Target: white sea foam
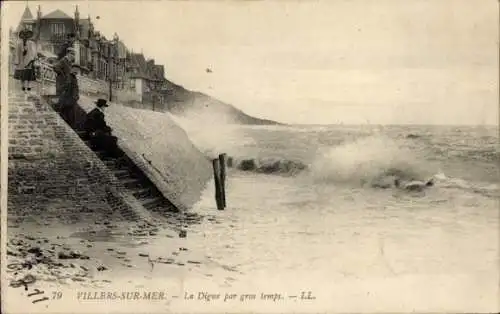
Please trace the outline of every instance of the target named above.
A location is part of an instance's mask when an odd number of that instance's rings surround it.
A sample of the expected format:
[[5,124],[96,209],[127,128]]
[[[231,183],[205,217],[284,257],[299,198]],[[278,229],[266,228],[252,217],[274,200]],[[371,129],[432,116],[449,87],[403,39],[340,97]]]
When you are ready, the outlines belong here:
[[393,140],[387,137],[380,135],[376,135],[360,139],[333,147],[328,147],[321,149],[317,157],[313,162],[311,168],[311,174],[316,180],[324,182],[354,182],[366,183],[382,179],[385,177],[396,176],[403,179],[412,180],[424,180],[428,179],[436,172],[431,166],[427,164],[425,159],[419,158],[418,153],[403,147]]

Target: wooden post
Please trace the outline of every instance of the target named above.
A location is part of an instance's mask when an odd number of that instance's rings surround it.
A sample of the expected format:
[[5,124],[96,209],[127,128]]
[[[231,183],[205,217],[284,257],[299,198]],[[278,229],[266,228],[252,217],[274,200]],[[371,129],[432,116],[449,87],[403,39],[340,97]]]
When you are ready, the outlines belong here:
[[226,200],[225,189],[226,169],[226,153],[225,155],[224,153],[219,155],[220,172],[221,184],[222,198],[223,207],[226,208]]
[[38,88],[38,93],[40,97],[43,95],[44,83],[43,75],[43,71],[42,67],[40,63],[38,63],[39,65],[39,70],[40,78]]
[[220,164],[218,159],[213,159],[214,180],[215,186],[215,198],[218,210],[223,210],[224,208],[222,200],[221,182],[220,173]]
[[113,99],[112,98],[112,80],[113,79],[109,78],[109,100],[111,103]]

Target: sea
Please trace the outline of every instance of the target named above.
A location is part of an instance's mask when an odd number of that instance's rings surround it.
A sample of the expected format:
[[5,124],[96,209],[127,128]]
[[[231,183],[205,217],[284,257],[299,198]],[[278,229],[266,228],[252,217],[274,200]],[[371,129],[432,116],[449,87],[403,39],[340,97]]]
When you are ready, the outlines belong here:
[[[213,271],[208,280],[229,291],[238,287],[240,292],[277,293],[283,297],[279,310],[363,312],[386,311],[496,311],[500,309],[499,270],[500,261],[499,206],[500,187],[499,164],[500,159],[498,128],[493,126],[438,126],[320,125],[230,126],[215,128],[212,132],[184,123],[184,127],[195,145],[209,154],[227,153],[229,164],[226,186],[226,210],[216,210],[213,181],[209,183],[200,200],[191,210],[206,217],[199,223],[189,227],[186,245]],[[390,182],[396,176],[408,181],[433,179],[434,185],[422,191],[410,192],[390,186],[380,187],[376,182]],[[249,310],[262,311],[264,306],[260,303]]]

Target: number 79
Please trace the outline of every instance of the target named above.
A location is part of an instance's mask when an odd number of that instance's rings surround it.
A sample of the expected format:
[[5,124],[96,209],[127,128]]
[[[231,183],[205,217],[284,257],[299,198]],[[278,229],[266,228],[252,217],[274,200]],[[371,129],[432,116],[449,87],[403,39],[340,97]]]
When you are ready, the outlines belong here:
[[53,291],[52,294],[52,299],[61,299],[62,297],[62,292],[58,291]]

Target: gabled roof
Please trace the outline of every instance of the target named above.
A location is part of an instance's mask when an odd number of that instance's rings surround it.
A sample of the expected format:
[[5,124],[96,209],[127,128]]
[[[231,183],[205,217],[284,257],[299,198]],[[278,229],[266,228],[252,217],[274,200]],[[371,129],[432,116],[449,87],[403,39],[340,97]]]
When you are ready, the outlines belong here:
[[26,6],[20,21],[17,28],[16,29],[16,33],[20,32],[23,28],[23,24],[27,22],[33,22],[34,20],[33,16],[28,6]]
[[158,72],[159,68],[154,64],[154,60],[146,60],[142,53],[130,53],[130,60],[131,64],[135,66],[137,70],[136,72],[131,74],[130,78],[141,78],[153,81],[159,81],[163,80],[162,75]]
[[136,78],[142,78],[149,79],[149,74],[148,76],[146,62],[144,55],[141,53],[132,53],[130,57],[131,61],[131,64],[136,68],[136,72],[134,72],[131,76],[131,77]]
[[74,19],[62,11],[58,9],[42,17],[42,19]]
[[29,21],[27,20],[31,21],[35,19],[34,18],[28,6],[26,6],[25,10],[21,18],[21,21]]
[[155,65],[156,73],[157,78],[161,80],[165,79],[164,78],[164,66],[162,65]]

